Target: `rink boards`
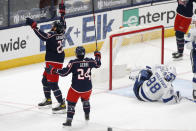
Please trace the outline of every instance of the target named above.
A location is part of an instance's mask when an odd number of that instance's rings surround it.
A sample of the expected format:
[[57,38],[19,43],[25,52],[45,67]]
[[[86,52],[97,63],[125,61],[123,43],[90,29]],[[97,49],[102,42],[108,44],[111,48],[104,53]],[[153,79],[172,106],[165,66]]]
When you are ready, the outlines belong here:
[[[134,7],[119,9],[106,12],[98,13],[96,15],[96,30],[98,45],[98,49],[100,49],[108,33],[119,28],[121,26],[136,26],[143,25],[141,26],[149,25],[147,26],[165,25],[165,37],[173,36],[174,34],[173,25],[175,17],[175,12],[177,4],[174,2],[165,4],[149,5]],[[44,61],[45,51],[45,43],[38,38],[33,31],[29,26],[21,26],[23,27],[13,28],[9,29],[0,31],[0,36],[2,36],[0,43],[0,70],[2,70],[19,66],[36,63]],[[85,48],[87,53],[95,51],[96,46],[95,43],[95,32],[93,16],[91,15],[80,16],[66,19],[67,25],[65,36],[65,41],[64,46],[66,57],[73,56],[75,48],[79,45],[83,45]],[[52,22],[46,22],[38,25],[40,29],[46,32],[50,30]]]

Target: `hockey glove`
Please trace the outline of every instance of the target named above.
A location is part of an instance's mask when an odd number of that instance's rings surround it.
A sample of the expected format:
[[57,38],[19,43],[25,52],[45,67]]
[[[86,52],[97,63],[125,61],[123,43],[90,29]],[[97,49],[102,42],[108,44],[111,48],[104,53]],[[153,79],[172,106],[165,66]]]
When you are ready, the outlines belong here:
[[57,74],[57,69],[56,69],[51,65],[49,65],[48,69],[46,66],[45,71],[49,74]]
[[59,13],[63,15],[65,15],[65,5],[63,4],[59,4]]
[[140,79],[143,80],[148,80],[152,75],[152,71],[150,70],[141,70],[140,73]]
[[26,19],[26,24],[31,26],[32,29],[35,29],[37,27],[37,23],[32,19],[28,17]]
[[101,53],[99,51],[95,51],[94,54],[94,56],[100,58],[101,60]]

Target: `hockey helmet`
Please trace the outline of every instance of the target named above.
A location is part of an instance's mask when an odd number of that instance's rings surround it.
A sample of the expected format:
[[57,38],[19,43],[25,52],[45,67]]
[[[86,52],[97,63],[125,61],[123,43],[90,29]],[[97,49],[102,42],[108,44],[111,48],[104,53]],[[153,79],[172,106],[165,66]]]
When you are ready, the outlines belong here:
[[63,24],[59,21],[54,21],[52,24],[52,31],[55,31],[59,34],[63,33],[65,29],[64,28]]
[[82,60],[83,58],[84,60],[85,52],[85,48],[82,46],[78,46],[75,51],[75,54],[77,58]]
[[175,80],[176,76],[176,68],[172,66],[168,66],[166,71],[164,72],[163,73],[164,77],[166,81],[173,82]]

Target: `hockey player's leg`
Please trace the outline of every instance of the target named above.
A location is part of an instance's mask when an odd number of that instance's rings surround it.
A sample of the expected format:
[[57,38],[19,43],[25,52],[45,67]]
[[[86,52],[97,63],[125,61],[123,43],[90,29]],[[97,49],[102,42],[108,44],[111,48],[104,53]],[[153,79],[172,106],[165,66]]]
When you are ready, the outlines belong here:
[[193,99],[196,100],[196,51],[194,47],[191,51],[190,55],[192,66],[192,71],[194,74],[192,81],[193,90],[193,94],[191,95],[193,95]]
[[57,99],[58,103],[58,105],[54,108],[52,109],[53,113],[56,113],[54,114],[59,113],[65,113],[66,111],[66,107],[65,102],[62,97],[62,94],[60,90],[57,82],[48,82],[49,86],[52,90],[56,99]]
[[184,46],[184,40],[185,42],[184,37],[184,32],[178,31],[177,30],[175,34],[176,36],[177,48],[177,52],[172,53],[172,58],[173,56],[174,60],[181,60],[183,56]]
[[75,113],[75,107],[76,103],[72,102],[69,102],[68,100],[68,105],[67,114],[67,118],[65,123],[63,123],[63,126],[71,126],[72,124],[73,117]]
[[89,100],[85,100],[81,99],[83,104],[83,110],[85,114],[85,120],[89,120],[90,118],[89,119],[90,109],[90,104]]
[[42,108],[50,108],[52,105],[51,94],[51,90],[49,86],[48,87],[48,83],[47,80],[45,76],[43,76],[42,81],[43,89],[45,97],[45,100],[37,105],[39,106],[37,107]]
[[83,109],[85,116],[85,120],[89,120],[90,118],[89,119],[90,115],[89,117],[90,113],[90,104],[89,100],[92,92],[92,90],[88,90],[90,91],[81,94],[81,100],[83,104]]
[[80,93],[77,92],[71,88],[70,88],[67,95],[67,102],[68,106],[67,113],[67,118],[65,123],[63,123],[63,126],[71,126],[72,121],[73,119],[73,117],[75,113],[75,106],[80,96]]

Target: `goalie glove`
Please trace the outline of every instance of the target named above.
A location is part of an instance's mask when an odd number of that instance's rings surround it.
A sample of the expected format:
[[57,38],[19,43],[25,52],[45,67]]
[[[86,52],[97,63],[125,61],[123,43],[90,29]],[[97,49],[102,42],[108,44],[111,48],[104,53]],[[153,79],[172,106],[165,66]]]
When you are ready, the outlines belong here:
[[45,71],[49,74],[57,74],[57,69],[56,69],[51,65],[49,65],[48,69],[46,66]]
[[26,25],[30,25],[32,29],[35,29],[37,27],[37,23],[32,19],[28,17],[26,19]]

